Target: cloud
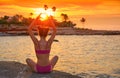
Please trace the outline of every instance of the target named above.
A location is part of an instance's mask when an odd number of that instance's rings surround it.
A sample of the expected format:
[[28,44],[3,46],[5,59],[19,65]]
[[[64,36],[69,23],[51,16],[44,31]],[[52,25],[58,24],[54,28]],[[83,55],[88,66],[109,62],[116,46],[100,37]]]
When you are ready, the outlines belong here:
[[26,7],[40,7],[44,5],[45,4],[52,6],[62,7],[74,5],[85,6],[95,6],[101,4],[101,1],[99,0],[84,0],[86,1],[80,0],[75,0],[77,1],[71,0],[1,0],[0,3],[0,5],[16,5]]
[[60,13],[58,14],[63,13],[67,13],[71,15],[83,15],[81,14],[86,15],[84,14],[88,15],[86,14],[90,15],[99,14],[120,14],[120,3],[119,5],[120,1],[118,0],[108,0],[110,1],[106,0],[75,0],[77,1],[73,0],[0,0],[0,9],[1,13],[0,14],[3,14],[4,11],[4,13],[8,12],[8,14],[18,13],[25,14],[25,13],[27,14],[28,12],[32,12],[32,9],[36,8],[40,8],[43,7],[44,4],[46,4],[50,7],[55,6],[59,9],[56,10]]
[[3,5],[1,6],[0,7],[0,16],[7,15],[11,15],[11,16],[16,14],[20,14],[25,16],[29,16],[29,13],[32,12],[33,12],[33,8],[29,8],[23,7],[12,5]]

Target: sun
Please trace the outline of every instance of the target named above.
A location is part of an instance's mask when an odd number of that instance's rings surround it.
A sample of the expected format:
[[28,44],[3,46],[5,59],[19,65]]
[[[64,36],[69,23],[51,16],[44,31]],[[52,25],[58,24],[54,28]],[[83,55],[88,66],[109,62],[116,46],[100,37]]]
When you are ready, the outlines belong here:
[[40,20],[43,21],[47,19],[48,19],[48,15],[46,13],[42,13],[40,16]]
[[34,12],[35,16],[34,14],[35,17],[41,13],[41,17],[43,21],[44,20],[48,18],[50,16],[54,16],[54,11],[53,13],[52,9],[45,10],[42,8],[36,8],[35,10],[34,8]]

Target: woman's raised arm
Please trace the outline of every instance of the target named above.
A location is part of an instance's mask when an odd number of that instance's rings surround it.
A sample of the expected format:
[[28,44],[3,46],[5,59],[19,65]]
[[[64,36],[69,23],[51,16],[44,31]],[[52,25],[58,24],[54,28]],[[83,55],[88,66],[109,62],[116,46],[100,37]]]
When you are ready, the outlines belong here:
[[38,39],[37,39],[32,31],[33,28],[35,28],[35,22],[40,18],[40,14],[39,16],[36,16],[38,17],[34,20],[33,21],[28,28],[28,32],[34,44],[37,45],[38,43]]
[[51,26],[53,31],[50,38],[48,40],[48,44],[50,47],[56,35],[56,27],[54,23],[53,17],[50,17],[49,21],[50,19],[50,26]]
[[36,18],[36,19],[32,21],[32,22],[29,26],[30,29],[34,29],[32,28],[35,27],[35,24],[38,19],[39,19],[41,14],[39,14]]

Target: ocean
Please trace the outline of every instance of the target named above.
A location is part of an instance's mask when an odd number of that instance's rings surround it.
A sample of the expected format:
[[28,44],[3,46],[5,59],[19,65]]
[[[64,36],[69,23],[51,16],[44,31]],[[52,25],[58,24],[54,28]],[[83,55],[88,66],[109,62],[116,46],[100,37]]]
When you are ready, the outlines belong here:
[[[118,35],[108,35],[110,36],[104,35],[82,35],[84,36],[71,35],[67,36],[65,35],[59,36],[61,35],[57,35],[55,39],[59,40],[59,42],[54,42],[52,46],[50,58],[51,58],[55,55],[57,55],[59,56],[59,60],[55,67],[55,71],[56,70],[62,71],[74,74],[77,74],[85,72],[86,73],[102,73],[111,75],[115,75],[120,76],[120,36]],[[36,61],[36,55],[35,57],[34,47],[32,42],[29,36],[0,36],[0,61],[15,61],[20,62],[26,64],[25,60],[26,58],[30,58]]]

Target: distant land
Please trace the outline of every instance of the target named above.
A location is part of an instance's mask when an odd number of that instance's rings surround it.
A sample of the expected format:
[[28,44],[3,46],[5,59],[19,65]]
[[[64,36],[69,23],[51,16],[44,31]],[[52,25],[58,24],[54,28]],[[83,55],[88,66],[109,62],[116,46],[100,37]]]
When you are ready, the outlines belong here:
[[[57,27],[57,35],[120,35],[120,31],[115,31],[113,30],[114,31],[110,30],[95,30],[89,29],[79,28],[65,27]],[[24,35],[28,35],[27,28],[27,26],[14,26],[10,28],[5,29],[7,28],[0,28],[0,36],[15,36]],[[36,33],[38,32],[34,31],[35,34],[38,34]],[[48,33],[51,34],[51,33],[52,32]]]

